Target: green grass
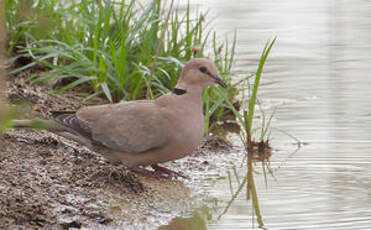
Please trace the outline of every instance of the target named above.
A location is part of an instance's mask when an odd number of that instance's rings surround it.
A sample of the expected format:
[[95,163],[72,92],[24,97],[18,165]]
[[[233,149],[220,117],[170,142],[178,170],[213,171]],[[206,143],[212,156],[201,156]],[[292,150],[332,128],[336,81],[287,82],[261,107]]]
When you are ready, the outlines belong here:
[[[235,52],[236,34],[231,44],[227,41],[221,42],[216,39],[216,33],[211,30],[207,29],[206,14],[200,14],[192,17],[190,5],[183,13],[176,10],[168,11],[169,3],[155,0],[146,6],[135,0],[123,1],[103,1],[83,0],[79,1],[71,0],[66,3],[54,0],[26,1],[6,0],[6,22],[9,33],[9,54],[16,58],[25,57],[31,60],[28,64],[15,69],[9,74],[15,74],[38,65],[44,66],[46,71],[34,73],[30,78],[35,84],[46,81],[56,84],[64,79],[68,79],[68,83],[57,89],[54,93],[62,93],[83,84],[88,85],[93,92],[87,99],[98,96],[107,98],[111,102],[126,101],[146,98],[147,86],[151,84],[150,97],[153,98],[166,93],[173,88],[184,63],[193,57],[207,57],[213,59],[217,65],[220,73],[226,82],[228,86],[226,91],[229,99],[234,100],[239,91],[234,89],[237,84],[232,82],[231,70]],[[225,97],[220,95],[214,86],[204,91],[205,125],[207,131],[214,125],[211,121],[211,117],[218,119],[223,116],[228,106],[224,102]],[[151,71],[151,63],[156,59],[156,68]],[[151,77],[151,83],[147,82]]]

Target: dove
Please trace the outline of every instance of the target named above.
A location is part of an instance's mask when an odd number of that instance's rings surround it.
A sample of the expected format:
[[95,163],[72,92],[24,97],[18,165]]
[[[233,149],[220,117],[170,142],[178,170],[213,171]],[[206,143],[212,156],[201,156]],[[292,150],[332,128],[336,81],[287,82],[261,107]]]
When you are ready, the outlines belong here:
[[[181,72],[176,85],[172,91],[153,100],[141,100],[83,107],[74,112],[64,111],[52,112],[52,120],[13,120],[14,127],[31,127],[35,123],[40,123],[50,132],[75,141],[102,155],[112,162],[119,162],[135,172],[151,175],[161,175],[165,177],[188,177],[179,172],[175,172],[157,164],[182,158],[189,155],[198,147],[204,136],[204,118],[202,106],[202,93],[204,88],[216,84],[226,88],[226,84],[218,74],[217,68],[213,62],[204,58],[196,58],[187,62]],[[146,169],[145,166],[151,166],[154,171]]]

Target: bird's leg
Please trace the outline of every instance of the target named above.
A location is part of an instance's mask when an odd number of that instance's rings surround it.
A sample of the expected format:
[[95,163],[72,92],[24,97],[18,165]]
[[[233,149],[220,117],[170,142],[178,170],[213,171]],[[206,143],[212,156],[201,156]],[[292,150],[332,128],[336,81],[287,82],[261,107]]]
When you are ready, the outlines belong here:
[[169,177],[169,175],[167,175],[161,174],[155,171],[152,171],[140,166],[134,166],[129,168],[132,172],[146,176],[151,177],[157,178],[161,178],[168,179]]
[[155,164],[150,166],[155,170],[153,171],[151,171],[147,169],[140,166],[138,166],[130,167],[130,170],[136,173],[141,174],[147,176],[159,178],[167,178],[165,179],[176,177],[189,178],[181,173],[173,171],[164,167],[159,166]]
[[181,177],[187,179],[189,179],[189,177],[179,172],[176,172],[167,168],[160,166],[156,164],[154,164],[150,166],[156,171],[154,172],[158,172],[168,175],[168,177],[172,178],[173,177]]
[[128,168],[133,172],[147,176],[155,177],[159,177],[159,176],[154,174],[154,171],[151,171],[143,167],[139,166],[135,166]]

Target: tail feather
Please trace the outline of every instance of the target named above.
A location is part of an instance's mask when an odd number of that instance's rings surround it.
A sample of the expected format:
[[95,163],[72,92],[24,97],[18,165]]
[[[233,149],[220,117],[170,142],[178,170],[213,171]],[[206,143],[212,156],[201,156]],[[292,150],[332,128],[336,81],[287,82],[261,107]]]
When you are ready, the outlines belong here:
[[85,138],[76,134],[73,129],[69,128],[68,127],[53,120],[12,120],[12,124],[14,128],[38,128],[45,129],[53,133],[71,140],[84,144],[84,145],[89,146],[91,141],[87,138]]
[[58,123],[66,127],[67,127],[80,135],[81,135],[89,139],[93,138],[92,137],[92,135],[89,130],[85,128],[81,125],[80,121],[76,115],[75,112],[71,112],[70,111],[66,112],[53,112],[52,114],[52,118]]
[[40,119],[30,120],[12,120],[12,124],[14,128],[34,128],[45,129],[56,134],[76,141],[85,144],[89,144],[92,140],[92,136],[91,131],[81,126],[80,122],[74,112],[53,112],[52,115],[53,120],[44,120]]
[[68,115],[72,115],[76,113],[76,111],[51,111],[52,115],[52,117],[55,121],[59,116],[63,115],[61,116]]
[[33,120],[12,120],[12,126],[15,128],[33,128],[46,129],[50,129],[54,127],[55,126],[52,122],[48,120],[35,119]]

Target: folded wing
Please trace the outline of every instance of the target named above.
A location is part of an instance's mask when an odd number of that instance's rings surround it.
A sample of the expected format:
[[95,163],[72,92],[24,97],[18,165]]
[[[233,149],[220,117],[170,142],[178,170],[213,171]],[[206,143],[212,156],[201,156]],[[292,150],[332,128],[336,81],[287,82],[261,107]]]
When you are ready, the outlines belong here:
[[132,102],[110,105],[92,106],[80,109],[72,116],[66,116],[63,124],[67,126],[82,135],[92,140],[93,142],[101,144],[109,148],[114,150],[132,153],[138,153],[147,151],[151,149],[159,148],[167,144],[168,138],[167,132],[169,124],[169,117],[167,112],[159,106],[149,101],[136,101]]

